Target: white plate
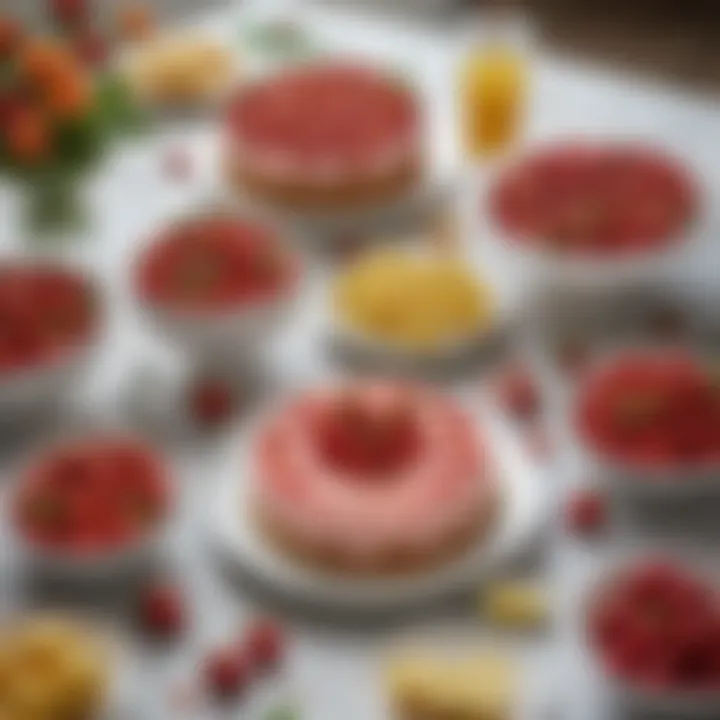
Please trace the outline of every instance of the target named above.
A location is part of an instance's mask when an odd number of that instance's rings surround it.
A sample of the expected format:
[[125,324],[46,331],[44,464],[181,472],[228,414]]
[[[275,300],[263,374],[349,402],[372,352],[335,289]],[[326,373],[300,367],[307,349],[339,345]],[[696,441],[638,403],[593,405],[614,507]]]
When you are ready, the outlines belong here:
[[531,462],[509,430],[486,412],[482,414],[482,421],[490,437],[489,446],[493,448],[504,500],[503,511],[495,528],[461,556],[439,568],[416,574],[389,578],[356,579],[351,576],[325,572],[303,565],[280,553],[263,538],[249,516],[250,474],[248,470],[248,447],[255,433],[246,431],[239,437],[235,434],[224,469],[220,491],[214,505],[210,524],[211,536],[225,555],[262,582],[282,592],[316,603],[342,606],[351,609],[385,609],[407,604],[427,602],[473,586],[505,563],[528,544],[542,527],[546,508],[546,484],[539,469]]

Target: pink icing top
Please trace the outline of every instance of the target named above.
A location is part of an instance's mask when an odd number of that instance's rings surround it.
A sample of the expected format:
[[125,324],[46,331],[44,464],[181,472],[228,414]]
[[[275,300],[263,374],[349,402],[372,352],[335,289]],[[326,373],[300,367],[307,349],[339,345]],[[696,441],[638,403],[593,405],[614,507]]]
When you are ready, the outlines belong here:
[[[313,416],[337,398],[338,388],[305,393],[291,401],[262,431],[255,458],[257,500],[261,509],[276,525],[308,543],[333,548],[357,555],[373,555],[387,549],[417,549],[430,548],[468,523],[490,505],[493,488],[486,466],[486,455],[472,421],[451,399],[429,389],[413,387],[402,389],[404,401],[409,401],[420,432],[418,446],[412,458],[398,470],[379,478],[366,479],[330,465],[322,455],[313,434]],[[397,385],[376,382],[352,389],[356,393],[398,392]]]

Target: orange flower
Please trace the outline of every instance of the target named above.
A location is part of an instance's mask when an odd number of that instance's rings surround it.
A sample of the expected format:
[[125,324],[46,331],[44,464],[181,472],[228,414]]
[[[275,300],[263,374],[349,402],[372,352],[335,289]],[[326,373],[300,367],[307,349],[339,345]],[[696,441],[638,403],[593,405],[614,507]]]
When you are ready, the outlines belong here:
[[20,57],[20,72],[24,78],[44,89],[61,82],[69,75],[77,72],[78,65],[70,50],[63,45],[55,41],[42,39],[28,42],[22,50]]
[[45,100],[48,111],[53,116],[60,119],[70,119],[80,117],[86,113],[91,103],[91,87],[87,78],[79,72],[68,76],[64,80],[47,88]]
[[7,147],[12,157],[24,164],[35,164],[47,157],[50,147],[50,133],[47,123],[40,114],[27,108],[20,112],[16,113],[9,122],[6,131],[6,139]]
[[118,11],[116,21],[119,32],[122,38],[126,40],[135,41],[147,38],[153,32],[155,25],[155,20],[150,10],[146,5],[139,3],[128,3],[120,7]]

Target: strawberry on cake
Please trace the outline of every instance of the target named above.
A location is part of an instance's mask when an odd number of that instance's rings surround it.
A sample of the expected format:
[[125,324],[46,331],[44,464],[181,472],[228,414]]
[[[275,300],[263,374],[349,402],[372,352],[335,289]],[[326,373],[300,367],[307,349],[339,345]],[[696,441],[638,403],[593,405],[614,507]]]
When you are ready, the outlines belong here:
[[423,569],[440,563],[465,549],[494,519],[497,501],[496,486],[488,464],[487,453],[470,418],[452,400],[430,389],[381,381],[367,382],[306,392],[294,398],[262,428],[254,452],[254,508],[262,531],[285,552],[320,566],[349,572],[380,573]]
[[420,176],[423,162],[423,141],[421,109],[416,94],[395,77],[373,68],[348,62],[328,61],[285,71],[242,88],[230,102],[226,126],[227,157],[232,181],[255,196],[290,206],[326,210],[393,200],[414,185]]

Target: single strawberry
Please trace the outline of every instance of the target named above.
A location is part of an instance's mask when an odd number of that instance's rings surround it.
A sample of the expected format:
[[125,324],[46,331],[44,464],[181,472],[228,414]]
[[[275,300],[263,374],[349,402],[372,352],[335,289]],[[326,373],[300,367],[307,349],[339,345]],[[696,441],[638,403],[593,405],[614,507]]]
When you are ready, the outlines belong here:
[[606,522],[606,508],[604,498],[598,492],[590,490],[581,490],[574,493],[570,498],[566,507],[566,521],[570,529],[579,534],[587,535],[598,532]]
[[161,638],[170,638],[179,635],[184,629],[187,621],[184,600],[178,587],[171,585],[160,584],[146,588],[140,599],[139,610],[141,624],[150,635]]
[[206,686],[217,697],[226,698],[238,696],[245,688],[249,680],[251,668],[249,660],[241,650],[233,646],[216,649],[208,655],[204,662],[202,670]]
[[216,379],[200,379],[195,382],[190,389],[189,400],[189,405],[192,416],[200,425],[207,427],[216,427],[227,421],[232,414],[235,407],[233,393],[226,383]]
[[263,670],[274,667],[282,660],[284,653],[285,639],[281,626],[270,620],[264,619],[256,621],[250,625],[245,638],[245,646],[249,659],[255,669]]

